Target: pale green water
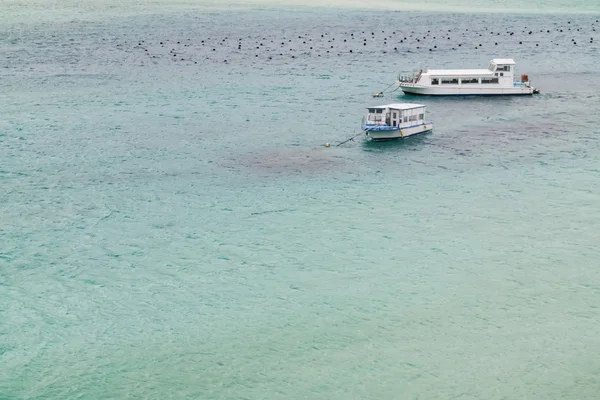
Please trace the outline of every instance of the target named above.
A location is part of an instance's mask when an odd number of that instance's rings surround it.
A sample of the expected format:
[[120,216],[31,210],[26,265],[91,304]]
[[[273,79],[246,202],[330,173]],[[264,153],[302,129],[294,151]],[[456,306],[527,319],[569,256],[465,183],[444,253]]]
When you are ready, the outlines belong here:
[[[5,17],[0,28],[0,161],[0,399],[119,399],[123,398],[270,399],[598,399],[600,392],[599,259],[600,185],[598,16],[554,16],[491,14],[470,15],[341,10],[237,12],[180,12],[183,6],[155,7],[136,17],[124,12],[86,9],[53,23],[40,12],[31,23]],[[514,57],[543,94],[524,98],[402,99],[424,102],[436,127],[432,134],[398,143],[371,144],[360,139],[341,147],[323,148],[324,142],[338,143],[356,132],[365,107],[374,103],[371,95],[420,64],[435,67],[479,67],[496,57]]]

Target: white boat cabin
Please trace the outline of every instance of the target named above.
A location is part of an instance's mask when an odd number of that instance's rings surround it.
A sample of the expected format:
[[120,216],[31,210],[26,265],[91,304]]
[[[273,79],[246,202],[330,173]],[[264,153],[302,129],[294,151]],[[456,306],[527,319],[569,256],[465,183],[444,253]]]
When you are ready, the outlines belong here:
[[425,106],[420,104],[398,103],[372,107],[369,107],[366,122],[366,126],[381,125],[386,125],[392,127],[405,128],[418,125],[421,125],[425,123]]

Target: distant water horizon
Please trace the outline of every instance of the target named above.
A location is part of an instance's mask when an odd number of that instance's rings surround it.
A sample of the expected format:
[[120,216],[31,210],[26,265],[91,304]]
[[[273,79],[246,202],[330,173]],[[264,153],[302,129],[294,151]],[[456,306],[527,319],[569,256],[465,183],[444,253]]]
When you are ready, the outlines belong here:
[[[287,0],[283,2],[275,0],[233,0],[228,3],[238,6],[251,6],[304,7],[319,7],[382,10],[442,12],[479,13],[491,12],[496,13],[568,13],[577,14],[600,13],[600,2],[589,0],[556,0],[546,1],[540,0],[523,2],[518,0],[506,0],[501,2],[489,0],[428,0],[424,1],[414,0],[376,0],[372,1],[352,0]],[[215,5],[220,2],[213,1]]]
[[134,2],[123,2],[115,0],[104,0],[99,2],[68,0],[58,1],[49,6],[47,2],[42,0],[27,1],[23,0],[0,0],[0,8],[3,12],[0,16],[0,22],[9,23],[19,23],[41,21],[59,21],[75,19],[94,19],[110,16],[116,18],[127,16],[180,11],[201,12],[226,12],[280,10],[310,11],[318,9],[363,10],[381,10],[393,12],[411,11],[424,12],[481,14],[486,13],[523,14],[567,14],[571,15],[584,14],[600,14],[600,2],[593,0],[555,0],[547,1],[539,0],[524,2],[517,0],[505,0],[500,3],[492,0],[430,0],[426,1],[410,0],[376,0],[367,2],[359,0],[287,0],[283,2],[276,0],[230,0],[225,2],[217,0],[179,0],[175,2],[164,0],[157,0]]

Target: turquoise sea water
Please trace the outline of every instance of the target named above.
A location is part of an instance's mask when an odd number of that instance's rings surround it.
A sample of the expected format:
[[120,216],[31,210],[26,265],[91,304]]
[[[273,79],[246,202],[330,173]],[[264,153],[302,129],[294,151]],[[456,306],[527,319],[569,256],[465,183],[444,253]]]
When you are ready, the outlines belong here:
[[[371,10],[266,8],[235,11],[155,5],[137,16],[121,8],[74,9],[54,20],[11,3],[12,18],[3,13],[0,40],[0,393],[1,399],[166,399],[597,399],[600,394],[600,308],[600,185],[599,15],[467,14]],[[401,142],[372,144],[360,137],[338,148],[334,145],[357,133],[366,107],[382,101],[371,97],[401,75],[423,67],[485,67],[493,57],[515,57],[519,73],[528,73],[541,95],[509,98],[421,98],[387,95],[383,101],[422,101],[436,125],[433,133]]]

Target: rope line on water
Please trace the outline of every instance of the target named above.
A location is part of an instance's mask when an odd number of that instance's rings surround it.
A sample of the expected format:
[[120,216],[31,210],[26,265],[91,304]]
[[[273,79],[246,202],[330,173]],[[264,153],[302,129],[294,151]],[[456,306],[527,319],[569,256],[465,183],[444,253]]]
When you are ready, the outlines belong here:
[[[385,91],[387,90],[394,85],[398,84],[396,83],[398,82],[394,82],[382,91],[372,96],[375,97],[382,97]],[[401,86],[397,86],[399,87],[392,91],[392,93],[396,91]]]
[[349,141],[353,140],[356,137],[362,134],[364,132],[361,132],[357,134],[344,141],[337,144],[336,147],[337,147],[348,142]]

